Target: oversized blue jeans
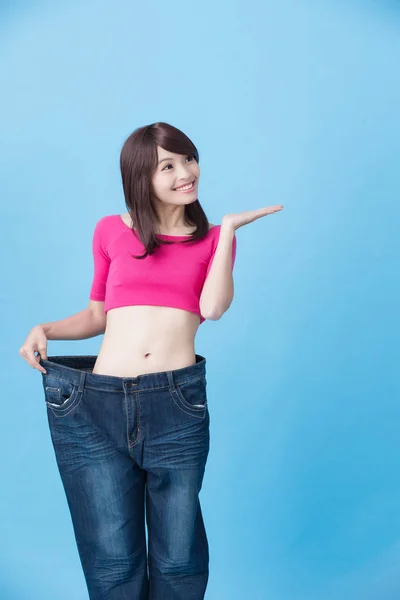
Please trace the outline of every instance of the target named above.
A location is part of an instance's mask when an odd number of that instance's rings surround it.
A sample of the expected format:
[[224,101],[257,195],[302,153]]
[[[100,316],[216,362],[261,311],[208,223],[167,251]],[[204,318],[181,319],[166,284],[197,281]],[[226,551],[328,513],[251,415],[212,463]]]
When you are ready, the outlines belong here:
[[[204,598],[209,574],[208,543],[199,498],[209,447],[209,417],[206,388],[206,358],[196,354],[196,364],[179,369],[140,375],[136,377],[121,377],[92,373],[97,356],[54,356],[39,361],[48,373],[42,375],[50,433],[72,520],[76,542],[90,600],[200,600]],[[147,549],[145,524],[147,524]]]

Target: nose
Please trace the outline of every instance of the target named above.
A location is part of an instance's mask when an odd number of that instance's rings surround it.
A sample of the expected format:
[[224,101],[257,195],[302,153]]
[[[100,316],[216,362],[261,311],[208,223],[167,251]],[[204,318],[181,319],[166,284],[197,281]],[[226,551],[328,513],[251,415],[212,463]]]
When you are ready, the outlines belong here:
[[192,176],[192,174],[190,170],[186,170],[181,172],[183,173],[178,177],[178,181],[183,182],[187,181],[188,182],[193,180],[194,176]]

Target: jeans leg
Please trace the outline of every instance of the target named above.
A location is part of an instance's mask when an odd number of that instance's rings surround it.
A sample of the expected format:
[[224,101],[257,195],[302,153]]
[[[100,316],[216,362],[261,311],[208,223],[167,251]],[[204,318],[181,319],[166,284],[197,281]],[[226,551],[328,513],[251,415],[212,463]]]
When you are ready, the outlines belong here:
[[180,470],[156,469],[147,475],[146,510],[149,541],[149,559],[150,589],[149,600],[202,600],[204,596],[208,580],[209,548],[198,495],[199,473],[196,469]]
[[[90,600],[148,600],[148,583],[144,507],[146,474],[127,453],[112,440],[112,427],[125,432],[122,420],[119,428],[118,412],[106,414],[118,403],[116,398],[85,389],[85,394],[94,396],[82,400],[77,407],[64,416],[54,407],[48,410],[50,430],[58,466],[70,511],[78,550],[89,594]],[[97,407],[94,413],[90,407]]]
[[204,381],[189,381],[179,386],[179,393],[165,389],[143,395],[143,402],[148,416],[147,423],[144,463],[147,472],[146,493],[146,516],[148,531],[149,582],[150,586],[149,600],[203,600],[209,576],[209,549],[199,497],[209,449],[209,415],[205,404],[206,396]]

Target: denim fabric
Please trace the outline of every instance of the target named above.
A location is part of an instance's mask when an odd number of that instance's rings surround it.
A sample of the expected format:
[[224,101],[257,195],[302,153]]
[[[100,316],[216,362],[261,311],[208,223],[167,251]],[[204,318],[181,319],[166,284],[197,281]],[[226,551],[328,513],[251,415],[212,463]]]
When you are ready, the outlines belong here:
[[[209,417],[206,388],[206,358],[196,354],[196,364],[175,370],[140,375],[136,377],[121,377],[91,373],[97,356],[53,356],[39,362],[48,372],[42,375],[50,433],[72,520],[76,541],[90,600],[203,600],[208,580],[209,551],[199,498],[209,447]],[[147,527],[148,549],[146,543],[146,523]]]

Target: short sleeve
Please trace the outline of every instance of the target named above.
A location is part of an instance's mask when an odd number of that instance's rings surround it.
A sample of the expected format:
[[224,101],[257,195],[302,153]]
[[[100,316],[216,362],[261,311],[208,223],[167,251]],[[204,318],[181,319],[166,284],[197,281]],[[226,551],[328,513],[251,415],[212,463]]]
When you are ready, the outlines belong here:
[[[232,242],[232,272],[234,267],[236,255],[236,251],[237,243],[236,235],[235,233]],[[204,277],[207,277],[212,265],[217,247],[218,247],[218,238],[216,241],[214,248],[207,267],[206,276]]]
[[106,223],[106,217],[104,217],[98,221],[95,227],[92,240],[92,249],[94,265],[94,271],[90,295],[90,300],[104,301],[106,293],[106,285],[110,263],[110,259],[105,246],[105,238],[104,231]]

